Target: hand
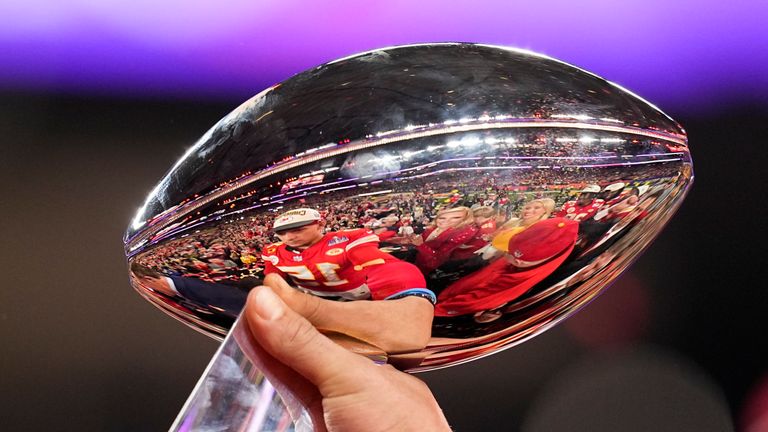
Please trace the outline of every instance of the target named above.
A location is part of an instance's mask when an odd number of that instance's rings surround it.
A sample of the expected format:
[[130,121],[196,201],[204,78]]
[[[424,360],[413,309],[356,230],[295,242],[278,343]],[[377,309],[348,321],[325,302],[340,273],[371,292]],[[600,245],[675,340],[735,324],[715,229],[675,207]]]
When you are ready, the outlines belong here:
[[264,284],[272,289],[290,309],[307,319],[315,327],[320,330],[341,333],[363,341],[389,354],[419,351],[425,347],[430,340],[434,307],[425,299],[411,296],[395,300],[369,301],[364,300],[343,302],[325,299],[302,292],[292,287],[277,273],[269,273],[264,280]]
[[418,246],[424,243],[424,241],[421,235],[413,235],[409,237],[412,245]]
[[308,411],[313,414],[314,427],[319,431],[450,431],[448,424],[432,394],[423,382],[388,365],[377,365],[365,358],[343,349],[321,334],[305,319],[293,311],[268,287],[260,286],[250,291],[244,312],[244,316],[256,341],[274,360],[276,372],[284,380],[292,380],[294,391],[299,384],[304,388],[298,391]]

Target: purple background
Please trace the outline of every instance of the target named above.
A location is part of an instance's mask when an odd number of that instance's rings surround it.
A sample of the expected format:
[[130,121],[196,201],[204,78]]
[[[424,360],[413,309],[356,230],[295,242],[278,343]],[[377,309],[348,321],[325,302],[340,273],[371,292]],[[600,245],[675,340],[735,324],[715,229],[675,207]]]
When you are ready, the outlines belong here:
[[708,2],[690,0],[560,1],[516,2],[505,0],[478,1],[402,0],[384,2],[275,0],[242,0],[215,2],[172,0],[123,2],[27,0],[0,3],[0,88],[98,94],[242,100],[264,88],[302,70],[347,55],[384,46],[433,41],[481,42],[525,48],[567,61],[623,85],[668,110],[703,111],[745,99],[764,103],[768,97],[768,34],[765,30],[768,5],[766,1]]

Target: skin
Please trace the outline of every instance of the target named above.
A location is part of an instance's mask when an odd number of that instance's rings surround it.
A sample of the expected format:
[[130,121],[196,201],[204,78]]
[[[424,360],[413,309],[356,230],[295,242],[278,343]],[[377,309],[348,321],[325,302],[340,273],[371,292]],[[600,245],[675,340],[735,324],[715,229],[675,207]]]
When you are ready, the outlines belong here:
[[474,218],[474,222],[479,226],[492,219],[493,218],[487,217],[477,216],[475,217]]
[[639,198],[636,190],[633,190],[631,195],[624,199],[620,202],[611,207],[611,212],[619,213],[625,210],[629,207],[638,204]]
[[436,225],[438,229],[446,229],[456,227],[465,217],[465,213],[456,211],[458,212],[450,212],[444,213],[438,216],[436,220]]
[[399,220],[393,219],[385,219],[381,221],[383,227],[387,227],[394,226],[397,222]]
[[300,250],[305,250],[322,239],[323,235],[322,231],[324,224],[321,222],[307,225],[283,231],[277,232],[276,233],[281,242],[293,248]]
[[176,295],[176,291],[171,288],[166,280],[161,277],[157,277],[145,276],[138,279],[143,286],[172,297]]
[[363,300],[347,302],[340,302],[321,298],[293,289],[279,274],[273,273],[265,277],[264,284],[269,287],[291,308],[319,329],[348,335],[372,345],[389,354],[418,351],[424,348],[430,340],[433,315],[433,305],[425,299],[411,296],[396,300],[376,301]]
[[530,203],[525,205],[521,211],[520,215],[522,220],[522,225],[526,226],[531,224],[542,219],[542,217],[546,214],[546,210],[544,206],[538,202]]
[[312,417],[315,430],[336,432],[355,431],[450,431],[447,421],[427,386],[413,376],[400,372],[388,365],[380,366],[363,357],[345,350],[318,332],[312,324],[290,308],[267,287],[261,286],[253,289],[249,295],[244,312],[248,326],[256,342],[266,353],[264,362],[270,372],[289,387],[303,403]]
[[[463,221],[466,216],[464,212],[456,211],[452,212],[447,212],[440,215],[436,218],[435,222],[436,228],[440,230],[444,230],[456,227]],[[419,235],[414,235],[411,239],[412,244],[417,246],[423,244],[423,238]]]
[[596,195],[595,193],[588,192],[584,192],[579,195],[579,196],[577,200],[577,204],[580,206],[584,206],[592,202]]

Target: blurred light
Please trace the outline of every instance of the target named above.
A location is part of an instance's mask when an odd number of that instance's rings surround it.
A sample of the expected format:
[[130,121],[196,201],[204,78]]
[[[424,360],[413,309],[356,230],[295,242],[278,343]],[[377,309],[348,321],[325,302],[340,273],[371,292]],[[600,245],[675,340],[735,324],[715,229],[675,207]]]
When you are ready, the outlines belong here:
[[[583,345],[594,348],[628,343],[642,337],[649,325],[650,307],[648,296],[648,288],[631,271],[616,280],[613,286],[585,308],[585,313],[578,313],[565,322],[565,328],[572,337]],[[601,263],[600,256],[594,263]]]
[[592,117],[587,115],[581,114],[554,114],[550,116],[551,118],[566,119],[573,119],[583,121],[591,120],[594,118]]
[[620,350],[591,351],[579,361],[559,368],[539,393],[522,422],[521,431],[561,431],[578,432],[611,431],[631,432],[640,431],[685,431],[708,432],[733,431],[733,423],[727,402],[714,380],[689,359],[656,347],[635,346]]
[[747,432],[763,432],[768,431],[768,374],[764,374],[752,387],[746,397],[739,414],[739,422],[741,426],[740,430]]
[[382,194],[390,193],[393,191],[391,190],[383,190],[381,191],[374,192],[359,194],[357,195],[358,197],[369,196],[377,195]]

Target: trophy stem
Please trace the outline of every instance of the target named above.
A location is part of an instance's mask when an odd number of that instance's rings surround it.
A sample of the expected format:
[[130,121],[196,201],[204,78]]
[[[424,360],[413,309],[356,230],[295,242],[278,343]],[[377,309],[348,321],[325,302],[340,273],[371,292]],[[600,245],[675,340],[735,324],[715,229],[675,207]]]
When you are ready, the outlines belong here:
[[257,352],[255,342],[249,332],[245,320],[240,316],[217,351],[171,427],[169,431],[276,431],[312,431],[313,427],[309,414],[294,396],[282,386],[278,392],[262,372],[263,364]]

